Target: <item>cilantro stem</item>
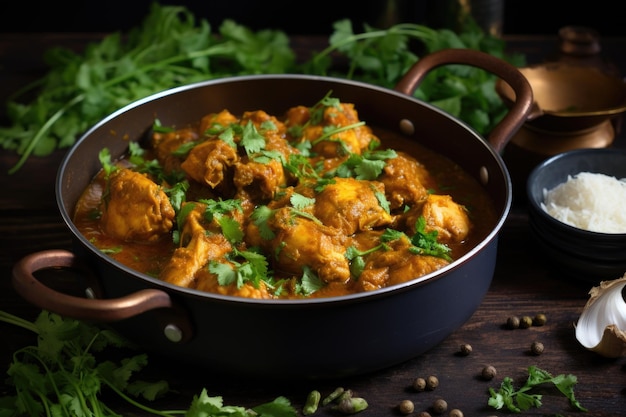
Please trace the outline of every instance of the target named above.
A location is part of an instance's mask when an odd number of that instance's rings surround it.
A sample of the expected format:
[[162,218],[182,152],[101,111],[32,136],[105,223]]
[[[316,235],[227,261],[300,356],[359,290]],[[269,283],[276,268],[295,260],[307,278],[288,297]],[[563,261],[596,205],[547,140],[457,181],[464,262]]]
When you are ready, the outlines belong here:
[[15,325],[31,331],[38,334],[38,328],[34,323],[11,314],[0,310],[0,321],[6,322],[6,323]]
[[362,122],[355,123],[345,126],[335,128],[325,133],[316,139],[313,143],[313,145],[318,144],[318,143],[327,139],[336,134],[365,125],[365,122],[361,121]]
[[184,410],[157,410],[144,405],[134,400],[130,397],[125,394],[117,388],[106,379],[102,379],[102,382],[115,392],[120,397],[132,405],[144,411],[157,415],[166,417],[170,417],[174,415],[184,415],[186,411]]
[[[229,53],[234,50],[234,46],[230,42],[213,46],[200,51],[193,51],[185,54],[181,54],[140,67],[116,77],[102,83],[101,87],[109,87],[123,82],[134,77],[139,74],[146,74],[158,69],[164,68],[172,64],[209,56]],[[47,120],[30,140],[17,163],[7,172],[12,175],[19,170],[30,156],[41,139],[60,118],[66,113],[68,109],[84,100],[86,96],[84,92],[77,95],[59,109]]]
[[51,127],[55,123],[60,119],[69,108],[80,102],[85,98],[85,94],[80,94],[71,100],[53,114],[41,127],[29,142],[27,148],[25,149],[17,163],[7,172],[12,175],[13,173],[20,169],[32,153],[39,141]]

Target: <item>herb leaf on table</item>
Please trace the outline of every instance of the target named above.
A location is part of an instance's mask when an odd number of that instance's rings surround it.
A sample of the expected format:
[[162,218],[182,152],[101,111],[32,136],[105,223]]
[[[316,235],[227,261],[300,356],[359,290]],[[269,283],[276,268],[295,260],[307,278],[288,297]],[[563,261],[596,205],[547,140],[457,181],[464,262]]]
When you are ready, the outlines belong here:
[[517,389],[514,386],[512,378],[508,377],[504,378],[498,390],[493,388],[489,388],[490,397],[488,401],[488,405],[494,408],[499,409],[505,408],[509,411],[517,413],[542,406],[542,394],[530,392],[533,388],[546,384],[556,387],[569,401],[572,407],[579,411],[587,411],[575,397],[574,388],[577,382],[576,376],[569,374],[561,374],[553,377],[550,373],[535,366],[528,367],[528,375],[527,379],[523,385]]

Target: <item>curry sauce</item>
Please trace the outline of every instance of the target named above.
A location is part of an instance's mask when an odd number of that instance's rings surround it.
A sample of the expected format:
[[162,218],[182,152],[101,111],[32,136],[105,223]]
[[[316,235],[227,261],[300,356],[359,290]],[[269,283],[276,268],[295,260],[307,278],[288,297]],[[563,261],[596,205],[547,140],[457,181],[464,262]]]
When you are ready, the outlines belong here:
[[257,110],[235,115],[226,109],[203,117],[196,125],[179,128],[161,127],[156,120],[154,132],[146,143],[133,142],[124,158],[112,161],[104,148],[100,156],[103,166],[77,203],[74,222],[79,231],[102,251],[127,267],[182,287],[228,295],[257,298],[287,298],[328,297],[373,290],[408,281],[441,269],[474,247],[492,230],[497,219],[490,199],[480,185],[452,161],[412,142],[409,153],[393,145],[407,140],[394,133],[373,129],[360,120],[355,106],[327,96],[311,107],[295,106],[279,117]]

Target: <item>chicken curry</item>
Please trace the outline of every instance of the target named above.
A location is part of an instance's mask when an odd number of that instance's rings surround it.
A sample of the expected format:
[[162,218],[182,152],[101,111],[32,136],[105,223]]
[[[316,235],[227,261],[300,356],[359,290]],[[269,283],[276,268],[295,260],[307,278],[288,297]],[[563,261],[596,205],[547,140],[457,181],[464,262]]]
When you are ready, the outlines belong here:
[[326,297],[369,291],[412,280],[440,269],[471,249],[493,227],[495,217],[489,198],[478,184],[450,160],[411,143],[412,152],[382,145],[382,135],[360,120],[355,106],[327,95],[311,107],[300,105],[291,108],[280,118],[259,109],[236,115],[227,110],[205,115],[194,127],[161,127],[157,119],[147,143],[131,142],[127,155],[113,161],[105,148],[99,153],[103,167],[83,194],[76,207],[74,224],[97,248],[128,267],[178,286],[227,295],[255,298],[285,298]]

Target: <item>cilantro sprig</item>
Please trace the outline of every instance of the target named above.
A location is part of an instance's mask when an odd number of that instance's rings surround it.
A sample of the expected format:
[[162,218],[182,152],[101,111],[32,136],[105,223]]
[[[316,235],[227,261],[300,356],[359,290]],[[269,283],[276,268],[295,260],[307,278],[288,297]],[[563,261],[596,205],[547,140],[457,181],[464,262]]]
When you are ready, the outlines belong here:
[[[46,75],[18,91],[7,100],[6,109],[9,125],[0,127],[0,148],[17,152],[21,159],[9,170],[10,175],[17,172],[31,155],[44,156],[56,150],[72,146],[80,135],[107,115],[129,103],[165,89],[208,79],[244,74],[283,73],[298,73],[336,76],[392,88],[419,57],[411,43],[420,42],[428,53],[450,47],[476,49],[505,59],[517,66],[525,64],[524,55],[506,55],[504,41],[484,32],[469,18],[459,33],[445,29],[435,30],[423,25],[404,23],[380,30],[366,25],[362,33],[355,32],[351,21],[346,19],[335,22],[327,47],[302,63],[297,62],[288,36],[280,30],[263,30],[255,32],[231,20],[225,20],[215,33],[205,19],[198,20],[185,6],[164,6],[154,3],[143,23],[125,34],[114,33],[88,45],[83,54],[59,47],[48,50],[44,58],[49,68]],[[426,77],[416,92],[416,96],[465,121],[480,133],[487,133],[508,111],[493,88],[496,77],[481,70],[457,65],[438,68]],[[348,60],[348,69],[335,65],[334,57]]]
[[[152,382],[137,379],[137,374],[147,366],[148,358],[146,354],[125,355],[136,347],[113,331],[82,321],[63,317],[43,310],[33,322],[0,310],[0,321],[21,327],[33,332],[37,337],[37,344],[21,348],[15,352],[7,373],[6,383],[15,389],[14,394],[4,393],[0,400],[0,415],[7,417],[33,416],[37,415],[61,417],[89,416],[114,417],[120,416],[107,401],[111,401],[111,392],[130,407],[142,412],[164,417],[184,416],[189,417],[214,417],[227,415],[233,417],[297,417],[297,411],[285,397],[278,397],[274,400],[249,409],[241,406],[224,405],[221,396],[209,396],[205,388],[192,398],[188,410],[158,410],[146,404],[171,392],[168,383],[163,380]],[[99,354],[113,349],[125,357],[118,361],[109,360],[99,361]]]
[[[257,73],[286,73],[295,65],[295,54],[289,45],[289,38],[281,31],[266,30],[255,32],[230,20],[222,22],[218,33],[214,33],[206,20],[197,21],[194,15],[183,6],[164,6],[154,3],[142,25],[135,28],[124,36],[120,33],[113,33],[99,42],[90,44],[83,55],[59,47],[48,51],[45,58],[50,70],[43,78],[15,93],[7,102],[7,114],[13,124],[0,128],[0,147],[18,152],[22,157],[9,172],[16,173],[30,155],[47,155],[56,149],[65,148],[74,144],[78,136],[105,116],[133,101],[172,87],[217,77]],[[25,103],[23,98],[37,91],[37,99]]]
[[577,383],[577,377],[571,374],[552,376],[550,373],[535,366],[528,367],[528,378],[522,386],[516,389],[512,377],[505,377],[501,383],[499,389],[489,388],[490,397],[488,401],[488,405],[494,408],[499,409],[505,408],[512,412],[520,413],[534,407],[537,408],[542,406],[542,394],[530,391],[542,385],[551,385],[567,397],[570,403],[576,410],[583,411],[587,411],[575,397],[574,391],[574,387]]

